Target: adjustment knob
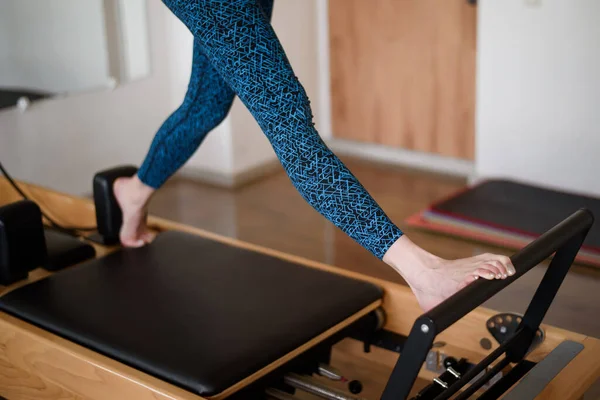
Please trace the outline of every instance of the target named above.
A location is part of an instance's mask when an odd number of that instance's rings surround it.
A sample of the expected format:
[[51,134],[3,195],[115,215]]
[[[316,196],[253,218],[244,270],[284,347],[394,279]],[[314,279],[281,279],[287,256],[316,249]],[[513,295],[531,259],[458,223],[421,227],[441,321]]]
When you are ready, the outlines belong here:
[[349,382],[348,387],[350,392],[354,394],[357,394],[362,392],[363,388],[363,386],[361,382],[357,380],[352,380],[354,381]]
[[445,368],[456,366],[455,365],[459,362],[453,357],[450,356],[445,358],[443,363]]

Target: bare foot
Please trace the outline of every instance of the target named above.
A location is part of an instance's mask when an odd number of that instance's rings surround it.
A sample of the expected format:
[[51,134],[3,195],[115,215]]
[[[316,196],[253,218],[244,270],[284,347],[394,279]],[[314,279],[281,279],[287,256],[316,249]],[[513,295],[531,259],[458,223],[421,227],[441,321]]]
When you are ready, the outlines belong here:
[[509,257],[492,254],[484,254],[469,258],[454,260],[446,260],[431,254],[416,245],[407,236],[403,236],[388,250],[383,260],[401,274],[411,288],[423,310],[428,311],[458,291],[479,278],[488,279],[503,279],[515,273],[515,269]]
[[124,247],[140,247],[152,241],[153,235],[148,228],[146,223],[147,215],[147,204],[154,190],[154,189],[142,183],[136,175],[130,178],[129,177],[119,178],[114,182],[113,189],[116,199],[121,209],[123,217],[123,221],[120,233],[120,240]]

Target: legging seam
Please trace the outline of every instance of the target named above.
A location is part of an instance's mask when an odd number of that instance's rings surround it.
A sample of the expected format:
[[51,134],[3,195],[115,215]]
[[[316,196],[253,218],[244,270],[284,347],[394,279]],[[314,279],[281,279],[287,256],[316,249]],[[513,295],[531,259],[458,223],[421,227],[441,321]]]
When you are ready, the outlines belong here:
[[[147,167],[144,175],[147,175],[149,169],[154,166],[154,161],[159,149],[161,151],[167,138],[188,119],[192,109],[192,106],[188,106],[183,116],[177,121],[175,125],[168,130],[161,136],[156,144],[156,151],[152,152],[148,161],[147,160],[148,169]],[[192,99],[192,105],[197,100],[201,93],[201,90],[196,90],[194,95]],[[205,76],[206,72],[204,70],[200,79]],[[140,180],[144,181],[146,177],[140,176]],[[186,99],[185,98],[181,105],[185,104]]]

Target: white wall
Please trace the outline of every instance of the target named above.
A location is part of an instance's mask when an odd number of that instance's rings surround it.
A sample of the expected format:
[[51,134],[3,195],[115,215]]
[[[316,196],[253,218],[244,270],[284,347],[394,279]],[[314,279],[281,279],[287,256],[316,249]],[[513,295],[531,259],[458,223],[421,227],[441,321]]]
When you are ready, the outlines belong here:
[[[7,55],[12,53],[12,48],[11,43],[9,39],[9,35],[11,34],[12,23],[6,20],[6,17],[2,14],[0,14],[0,85],[3,80],[2,76],[7,72],[4,71],[8,68],[7,61]],[[0,10],[3,8],[0,4]]]
[[[150,77],[126,84],[113,91],[103,90],[39,102],[23,113],[15,109],[0,112],[0,160],[16,178],[76,194],[90,193],[93,174],[98,170],[118,164],[129,163],[140,165],[155,133],[167,116],[178,107],[184,97],[190,76],[193,40],[188,30],[159,0],[148,0],[149,38],[152,73]],[[273,151],[256,123],[240,101],[236,100],[230,116],[213,131],[185,167],[219,175],[233,175],[276,159]],[[303,2],[276,2],[273,22],[297,74],[305,86],[315,105],[317,101],[317,47],[312,33],[304,28],[314,22],[315,0]]]
[[108,61],[102,0],[55,0],[49,1],[27,0],[0,1],[0,26],[4,27],[3,40],[11,45],[0,46],[0,87],[13,87],[34,89],[56,93],[86,90],[95,87],[106,85],[108,77]]
[[122,34],[124,61],[124,69],[128,75],[124,79],[128,82],[146,77],[151,72],[150,63],[150,53],[148,35],[147,0],[120,0],[118,4],[119,10],[119,24]]
[[[476,170],[478,178],[507,177],[600,195],[600,182],[594,177],[600,166],[597,150],[600,146],[600,114],[596,110],[600,100],[600,49],[593,40],[600,37],[600,24],[596,24],[595,16],[600,14],[600,3],[593,0],[541,0],[538,7],[528,6],[525,0],[483,1],[479,3],[477,100],[476,125]],[[159,0],[148,0],[151,68],[151,76],[118,88],[114,92],[104,90],[36,103],[23,114],[16,110],[0,111],[0,159],[16,177],[73,193],[89,193],[91,177],[99,169],[119,163],[140,164],[156,131],[164,120],[180,103],[186,91],[191,67],[192,36]],[[324,33],[326,0],[276,1],[273,23],[296,72],[310,96],[317,126],[323,136],[328,137],[328,75],[319,68],[327,65],[327,57],[320,53],[327,48]],[[211,134],[185,167],[222,174],[238,174],[276,159],[270,145],[245,107],[237,99],[229,118]]]
[[600,38],[600,0],[537,0],[538,6],[530,6],[526,0],[480,0],[478,8],[478,59],[476,130],[476,170],[478,178],[502,176],[573,191],[600,195],[600,156],[600,47],[597,42]]
[[[16,178],[76,194],[90,193],[93,174],[98,170],[118,164],[129,163],[140,165],[154,135],[164,120],[180,103],[189,77],[180,77],[182,71],[175,64],[190,48],[184,43],[180,44],[170,28],[179,22],[159,0],[149,0],[148,11],[150,32],[152,75],[146,79],[124,85],[113,91],[102,90],[34,103],[24,114],[15,109],[0,112],[0,159],[5,166]],[[206,143],[202,150],[203,154],[216,160],[221,159],[220,149]]]

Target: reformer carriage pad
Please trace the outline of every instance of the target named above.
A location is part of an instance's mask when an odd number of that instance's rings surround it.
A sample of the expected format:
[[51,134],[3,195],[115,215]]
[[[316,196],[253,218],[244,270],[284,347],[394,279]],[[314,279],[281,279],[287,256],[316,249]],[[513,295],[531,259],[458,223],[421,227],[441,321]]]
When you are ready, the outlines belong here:
[[104,257],[91,260],[15,290],[0,298],[0,309],[14,316],[123,363],[202,396],[212,396],[218,394],[382,298],[382,290],[375,285],[313,268],[306,267],[274,257],[178,231],[160,233],[150,245],[135,249],[121,249]]

